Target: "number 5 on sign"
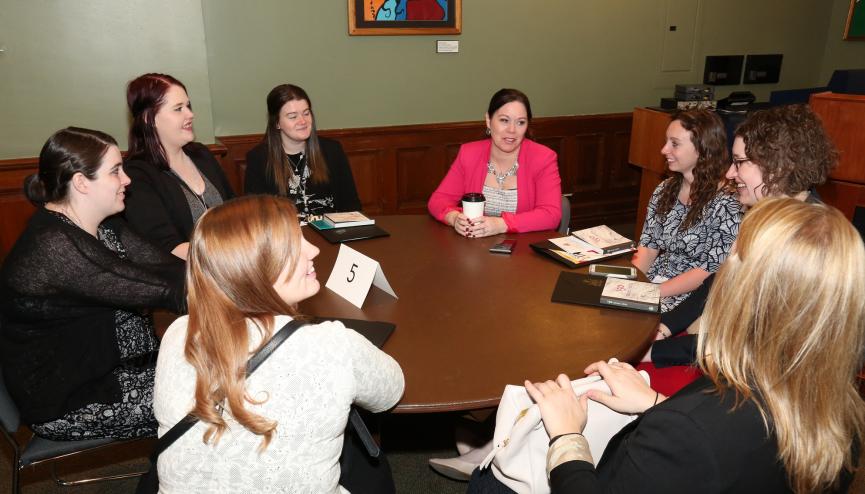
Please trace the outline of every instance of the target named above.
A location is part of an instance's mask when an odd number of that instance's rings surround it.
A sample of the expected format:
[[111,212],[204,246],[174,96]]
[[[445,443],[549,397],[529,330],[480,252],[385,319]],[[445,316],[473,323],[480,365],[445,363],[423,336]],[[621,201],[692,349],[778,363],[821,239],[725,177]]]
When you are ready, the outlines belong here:
[[374,285],[397,299],[396,294],[388,282],[379,263],[342,243],[334,267],[325,286],[357,307],[361,308],[371,286]]

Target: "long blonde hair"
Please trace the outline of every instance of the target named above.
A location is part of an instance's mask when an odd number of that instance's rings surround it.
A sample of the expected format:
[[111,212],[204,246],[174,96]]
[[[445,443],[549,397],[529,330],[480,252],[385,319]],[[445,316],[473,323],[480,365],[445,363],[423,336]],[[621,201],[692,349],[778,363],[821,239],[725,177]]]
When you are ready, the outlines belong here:
[[261,347],[273,335],[273,316],[279,314],[296,315],[296,308],[282,300],[272,287],[285,266],[290,265],[290,273],[296,268],[301,235],[294,206],[289,199],[267,196],[248,196],[231,201],[207,211],[197,224],[190,240],[187,275],[189,318],[185,356],[196,371],[195,405],[191,413],[210,425],[204,435],[204,443],[217,443],[226,428],[226,423],[217,407],[224,407],[245,429],[264,437],[259,450],[266,448],[277,425],[274,421],[245,409],[245,403],[261,404],[246,394],[245,377],[247,361],[257,348],[250,351],[247,323],[248,318],[255,320],[261,332]]
[[748,399],[755,403],[777,441],[779,456],[785,467],[794,492],[823,492],[836,482],[842,469],[853,470],[852,441],[863,444],[865,409],[856,385],[856,373],[862,368],[865,339],[865,248],[859,235],[841,213],[832,207],[783,198],[761,200],[743,219],[735,251],[721,268],[703,313],[698,344],[698,363],[721,393],[735,391],[738,405]]

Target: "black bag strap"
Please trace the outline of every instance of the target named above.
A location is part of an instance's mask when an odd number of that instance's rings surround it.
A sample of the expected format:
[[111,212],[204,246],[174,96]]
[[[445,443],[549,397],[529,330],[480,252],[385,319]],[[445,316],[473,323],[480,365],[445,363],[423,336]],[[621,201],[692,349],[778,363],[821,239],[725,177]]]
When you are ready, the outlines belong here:
[[[253,373],[278,347],[298,329],[307,323],[296,319],[289,322],[274,334],[272,338],[251,357],[247,363],[247,377]],[[166,449],[197,423],[199,419],[190,414],[182,419],[157,440],[157,444],[151,456],[151,460],[155,465],[159,454]]]
[[[275,333],[271,339],[251,357],[247,363],[247,378],[251,375],[274,351],[298,329],[304,326],[307,322],[292,320]],[[157,440],[156,446],[150,458],[154,466],[160,454],[190,429],[198,422],[198,418],[190,414],[182,419]],[[352,406],[349,415],[349,425],[354,429],[369,455],[373,458],[378,458],[381,452],[380,448],[371,434],[356,408]]]

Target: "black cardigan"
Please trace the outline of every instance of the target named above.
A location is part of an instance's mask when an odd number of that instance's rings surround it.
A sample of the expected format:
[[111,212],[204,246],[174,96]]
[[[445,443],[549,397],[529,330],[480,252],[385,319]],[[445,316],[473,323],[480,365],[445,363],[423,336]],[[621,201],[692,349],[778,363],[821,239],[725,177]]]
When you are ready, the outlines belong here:
[[[351,169],[346,156],[339,142],[324,138],[319,138],[320,147],[328,169],[330,178],[328,183],[320,184],[314,183],[310,180],[307,184],[307,193],[319,196],[333,196],[333,211],[314,211],[315,214],[337,211],[360,211],[361,205],[357,193]],[[278,188],[271,175],[266,173],[267,153],[266,140],[247,152],[246,171],[245,175],[244,192],[248,194],[267,194],[278,195]]]
[[0,269],[0,361],[5,381],[25,423],[38,423],[52,420],[90,403],[110,403],[120,399],[120,387],[111,373],[121,362],[115,332],[115,310],[120,309],[133,310],[163,308],[178,312],[184,310],[184,263],[173,256],[165,254],[133,232],[120,217],[111,217],[101,225],[112,230],[126,250],[127,258],[121,259],[101,242],[76,226],[68,224],[41,207],[33,215]]
[[[712,273],[703,282],[688,298],[675,308],[661,315],[660,322],[666,325],[670,330],[672,335],[676,335],[684,331],[701,316],[716,274]],[[696,361],[697,343],[697,334],[688,334],[656,341],[652,345],[652,363],[659,368],[681,365],[691,365]],[[805,199],[806,203],[817,204],[822,203],[816,190],[812,190]]]
[[[666,325],[670,330],[672,335],[676,335],[684,331],[701,316],[716,274],[712,273],[703,281],[702,285],[692,292],[690,296],[679,305],[670,311],[661,315],[660,322]],[[655,341],[652,345],[652,363],[659,368],[678,365],[691,365],[696,361],[697,335],[693,334],[686,334]]]
[[[733,411],[734,394],[729,392],[722,396],[712,392],[714,385],[705,377],[701,377],[664,402],[650,409],[611,439],[596,469],[592,464],[584,461],[569,461],[558,466],[549,474],[552,494],[629,493],[773,493],[790,492],[785,469],[778,459],[777,442],[773,435],[768,434],[756,405],[750,399]],[[853,478],[849,472],[842,472],[840,492],[845,492]]]
[[[168,171],[159,169],[155,164],[143,160],[131,159],[124,164],[124,170],[131,179],[131,183],[127,188],[125,201],[126,207],[124,214],[130,225],[144,237],[158,246],[165,252],[169,253],[180,244],[189,241],[194,225],[191,212],[182,188],[176,177]],[[191,143],[183,148],[200,172],[213,184],[224,200],[232,198],[234,194],[221,166],[206,146],[199,143]]]

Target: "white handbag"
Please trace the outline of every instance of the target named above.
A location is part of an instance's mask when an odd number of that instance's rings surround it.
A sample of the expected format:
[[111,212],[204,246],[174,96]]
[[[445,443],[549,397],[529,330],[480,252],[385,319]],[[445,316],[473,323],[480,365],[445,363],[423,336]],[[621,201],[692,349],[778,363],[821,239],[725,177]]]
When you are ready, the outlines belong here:
[[[532,400],[523,386],[507,385],[499,405],[493,441],[493,449],[481,464],[480,469],[491,467],[496,478],[518,494],[550,494],[550,488],[546,470],[546,458],[550,438],[543,425],[539,408]],[[610,439],[626,425],[635,419],[637,415],[629,415],[616,412],[599,403],[589,400],[588,405],[587,423],[583,435],[587,439],[595,465],[599,461]],[[610,393],[609,388],[599,375],[572,381],[573,390],[579,396],[592,389]],[[639,372],[649,384],[649,375],[644,371]]]

